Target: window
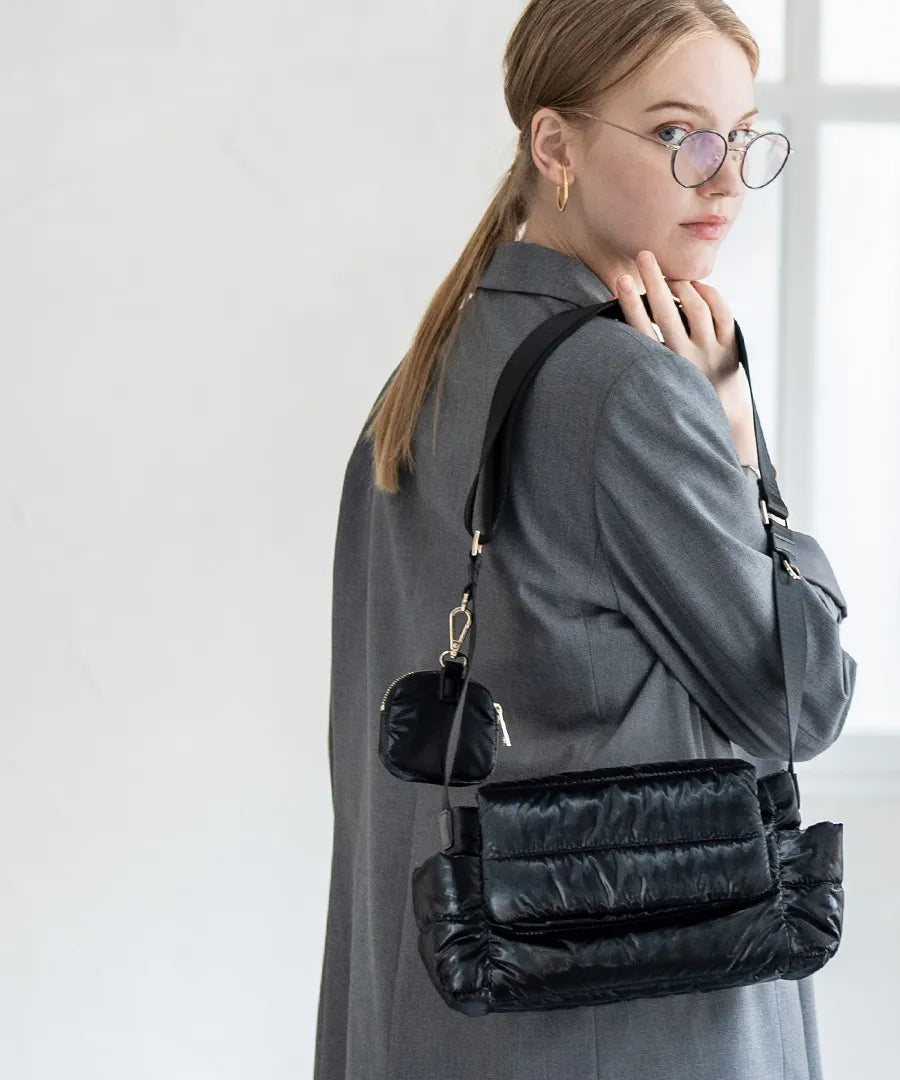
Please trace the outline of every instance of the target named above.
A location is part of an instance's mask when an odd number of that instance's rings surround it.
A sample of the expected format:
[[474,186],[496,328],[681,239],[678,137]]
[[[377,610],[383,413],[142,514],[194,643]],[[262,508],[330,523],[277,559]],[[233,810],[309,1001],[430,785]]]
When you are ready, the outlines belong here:
[[821,74],[825,82],[838,85],[844,84],[889,85],[900,87],[900,65],[897,54],[897,40],[900,35],[900,7],[888,0],[853,0],[852,6],[844,0],[823,0],[822,21]]
[[900,184],[900,64],[897,60],[900,8],[891,0],[858,0],[851,7],[837,0],[747,0],[730,4],[759,42],[762,53],[756,100],[766,121],[787,133],[796,149],[782,177],[769,188],[748,194],[712,281],[730,301],[747,340],[754,391],[770,450],[790,508],[792,526],[814,535],[825,549],[848,598],[848,621],[840,630],[844,646],[859,662],[856,691],[845,731],[900,734],[896,656],[900,650],[900,566],[893,549],[900,522],[900,442],[895,429],[900,410],[900,340],[894,332],[892,315],[900,295],[900,212],[895,203]]

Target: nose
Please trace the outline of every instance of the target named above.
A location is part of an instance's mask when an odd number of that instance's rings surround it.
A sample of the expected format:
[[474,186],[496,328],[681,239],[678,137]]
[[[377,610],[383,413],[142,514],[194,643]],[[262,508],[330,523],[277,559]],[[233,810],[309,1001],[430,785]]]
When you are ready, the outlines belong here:
[[722,193],[739,194],[744,186],[741,176],[741,172],[744,154],[734,148],[729,148],[726,153],[725,159],[714,176],[701,187],[711,186],[711,190],[715,190]]

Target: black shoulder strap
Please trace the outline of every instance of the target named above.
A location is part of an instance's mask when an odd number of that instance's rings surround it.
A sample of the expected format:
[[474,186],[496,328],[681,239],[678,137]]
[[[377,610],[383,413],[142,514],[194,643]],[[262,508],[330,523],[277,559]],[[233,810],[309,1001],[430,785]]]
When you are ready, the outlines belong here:
[[[617,299],[601,303],[564,310],[546,319],[523,340],[501,371],[492,397],[478,469],[470,489],[465,508],[465,526],[472,538],[467,608],[472,615],[468,656],[460,699],[452,723],[445,757],[442,835],[451,826],[449,785],[459,737],[464,701],[474,653],[476,624],[474,604],[482,547],[492,539],[508,486],[512,434],[526,393],[541,366],[555,348],[591,318],[598,316],[627,321]],[[795,559],[796,546],[788,522],[788,508],[781,498],[753,396],[746,347],[740,326],[735,322],[739,359],[744,368],[750,389],[759,466],[760,508],[769,538],[769,553],[772,558],[777,625],[785,677],[789,764],[799,804],[799,790],[793,764],[793,749],[805,677],[807,654],[805,610],[796,582],[801,578]],[[473,531],[473,516],[477,492],[482,484],[483,527]],[[674,298],[684,323],[688,325],[681,303]],[[651,313],[647,295],[642,296],[646,310]]]
[[[509,455],[512,433],[526,393],[543,363],[556,348],[582,325],[596,315],[626,322],[617,298],[603,303],[564,310],[545,320],[517,347],[498,378],[488,416],[479,465],[469,493],[465,509],[465,526],[471,536],[476,495],[483,474],[484,527],[478,532],[481,545],[489,541],[505,497],[510,465]],[[750,388],[761,481],[760,488],[769,516],[787,520],[788,510],[781,497],[759,419],[753,394],[745,343],[739,325],[735,322],[740,362],[744,367]],[[674,299],[687,329],[687,321],[679,299]],[[652,316],[646,294],[641,294],[645,307]]]

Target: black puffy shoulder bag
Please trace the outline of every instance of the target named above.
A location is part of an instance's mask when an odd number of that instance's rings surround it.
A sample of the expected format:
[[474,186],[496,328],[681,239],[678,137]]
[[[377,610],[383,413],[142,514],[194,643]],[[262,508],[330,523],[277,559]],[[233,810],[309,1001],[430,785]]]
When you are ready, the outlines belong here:
[[[503,368],[492,396],[480,463],[465,506],[465,525],[472,538],[470,576],[460,604],[450,615],[450,645],[434,671],[412,671],[391,682],[381,702],[379,755],[386,768],[404,780],[443,784],[443,808],[438,816],[442,848],[413,870],[411,883],[419,953],[434,986],[449,1007],[466,1015],[575,1007],[806,977],[821,968],[838,949],[843,919],[843,824],[823,821],[801,829],[793,749],[806,669],[806,622],[798,584],[802,575],[826,588],[846,615],[846,604],[823,551],[812,537],[790,530],[751,391],[759,464],[760,507],[772,560],[777,629],[784,668],[789,769],[758,778],[753,764],[740,758],[686,759],[479,784],[476,806],[451,806],[449,786],[481,783],[494,769],[499,730],[510,745],[502,709],[485,687],[470,678],[475,641],[475,599],[482,549],[492,538],[509,479],[511,435],[527,389],[551,351],[588,320],[598,315],[625,321],[617,300],[555,313],[528,335]],[[473,509],[482,474],[485,529],[473,530]],[[735,323],[740,360],[750,378],[744,337]]]

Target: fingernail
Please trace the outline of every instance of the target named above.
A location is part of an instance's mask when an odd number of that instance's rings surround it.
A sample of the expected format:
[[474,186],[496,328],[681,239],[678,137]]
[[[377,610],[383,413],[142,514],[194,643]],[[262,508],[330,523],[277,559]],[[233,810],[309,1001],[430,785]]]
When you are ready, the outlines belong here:
[[631,278],[627,276],[622,276],[619,280],[618,284],[621,292],[629,293],[633,287],[633,283]]

